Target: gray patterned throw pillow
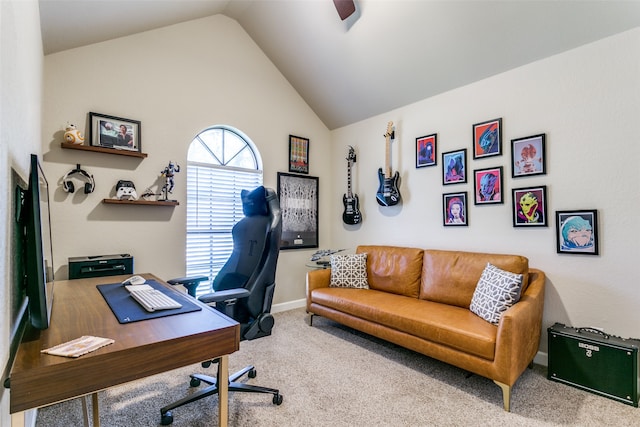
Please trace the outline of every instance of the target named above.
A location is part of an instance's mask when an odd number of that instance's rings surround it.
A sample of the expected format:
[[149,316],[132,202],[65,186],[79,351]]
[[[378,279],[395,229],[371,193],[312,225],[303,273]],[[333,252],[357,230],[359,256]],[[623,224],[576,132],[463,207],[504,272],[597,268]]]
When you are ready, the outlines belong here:
[[367,281],[367,272],[366,268],[367,254],[349,254],[347,255],[331,255],[330,259],[331,263],[331,270],[330,287],[361,288],[366,289],[370,288]]
[[491,323],[497,325],[503,312],[516,303],[520,298],[522,285],[523,275],[505,271],[489,263],[487,263],[474,292],[469,310]]

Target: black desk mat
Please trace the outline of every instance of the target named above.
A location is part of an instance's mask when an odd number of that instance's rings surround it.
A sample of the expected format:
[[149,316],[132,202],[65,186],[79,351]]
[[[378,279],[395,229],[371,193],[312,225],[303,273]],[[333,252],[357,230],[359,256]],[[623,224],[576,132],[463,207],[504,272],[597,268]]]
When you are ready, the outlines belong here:
[[161,310],[153,312],[148,312],[133,299],[125,287],[120,283],[96,285],[97,287],[119,322],[122,324],[180,314],[202,310],[202,308],[193,302],[188,295],[177,292],[172,292],[159,283],[153,280],[147,280],[145,283],[162,292],[181,304],[183,306],[177,309]]

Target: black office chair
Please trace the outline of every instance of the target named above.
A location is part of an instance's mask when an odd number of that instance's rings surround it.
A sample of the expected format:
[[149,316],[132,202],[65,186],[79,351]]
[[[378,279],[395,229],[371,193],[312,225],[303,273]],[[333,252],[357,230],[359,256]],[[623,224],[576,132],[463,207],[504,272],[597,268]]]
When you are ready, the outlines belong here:
[[[241,195],[245,217],[234,226],[232,231],[234,246],[231,256],[215,278],[212,285],[214,292],[201,296],[200,300],[208,304],[215,303],[215,308],[239,322],[241,340],[250,340],[270,335],[274,324],[274,319],[270,313],[275,286],[275,274],[280,245],[282,227],[280,205],[275,191],[261,186],[250,192],[243,189]],[[210,385],[194,393],[161,409],[161,425],[168,425],[173,422],[172,409],[218,393],[217,378],[200,374],[192,374],[190,385],[197,388],[202,381]],[[272,403],[279,405],[283,402],[283,396],[278,392],[280,390],[235,382],[247,373],[250,379],[256,376],[255,366],[249,366],[230,376],[228,380],[230,392],[243,392],[268,393],[273,395]],[[170,284],[180,284],[186,287],[189,294],[195,297],[195,290],[198,283],[209,278],[203,276],[169,280]],[[207,368],[214,360],[202,364]]]

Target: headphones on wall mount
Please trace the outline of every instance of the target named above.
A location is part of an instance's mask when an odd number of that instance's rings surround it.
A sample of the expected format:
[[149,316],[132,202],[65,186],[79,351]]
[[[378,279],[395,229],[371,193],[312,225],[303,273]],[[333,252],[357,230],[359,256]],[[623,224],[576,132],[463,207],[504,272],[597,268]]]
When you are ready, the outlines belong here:
[[79,163],[77,164],[75,169],[73,169],[66,173],[62,179],[62,183],[64,191],[70,193],[74,193],[75,189],[74,183],[71,179],[72,176],[78,174],[87,181],[84,186],[84,193],[89,194],[93,192],[95,188],[95,182],[93,176],[81,168]]

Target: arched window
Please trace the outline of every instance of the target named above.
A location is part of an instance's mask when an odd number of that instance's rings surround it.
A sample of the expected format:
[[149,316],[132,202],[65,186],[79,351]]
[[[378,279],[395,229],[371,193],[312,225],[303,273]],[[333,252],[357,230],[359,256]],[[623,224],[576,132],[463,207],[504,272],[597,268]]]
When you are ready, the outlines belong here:
[[[232,229],[237,222],[244,217],[240,193],[244,189],[250,190],[262,184],[263,180],[261,159],[258,151],[248,137],[238,130],[227,126],[213,126],[196,135],[189,147],[187,158],[187,209],[186,276],[205,275],[212,279],[216,276],[231,254],[233,248]],[[211,282],[202,282],[197,291],[197,296],[210,291]]]

